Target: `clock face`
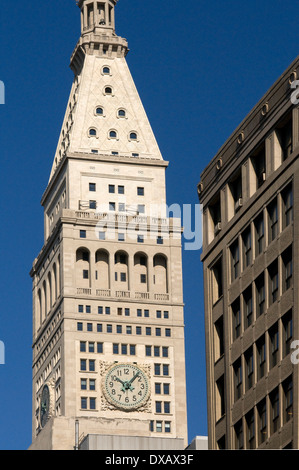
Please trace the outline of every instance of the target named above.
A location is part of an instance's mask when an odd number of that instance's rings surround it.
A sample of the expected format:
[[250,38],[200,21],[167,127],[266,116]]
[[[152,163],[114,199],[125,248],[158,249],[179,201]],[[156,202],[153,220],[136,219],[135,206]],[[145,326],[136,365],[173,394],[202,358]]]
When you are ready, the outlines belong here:
[[146,403],[150,394],[149,380],[145,372],[134,364],[117,364],[111,367],[104,378],[103,389],[106,398],[108,402],[118,408],[129,411],[137,409]]
[[46,385],[45,385],[42,392],[40,410],[40,418],[41,426],[44,427],[48,419],[49,415],[50,398],[49,387]]

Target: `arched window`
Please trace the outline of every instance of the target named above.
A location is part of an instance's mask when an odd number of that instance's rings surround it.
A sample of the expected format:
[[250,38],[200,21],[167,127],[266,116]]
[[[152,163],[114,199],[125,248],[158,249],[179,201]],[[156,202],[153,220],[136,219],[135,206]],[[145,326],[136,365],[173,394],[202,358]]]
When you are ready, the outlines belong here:
[[140,292],[148,292],[148,259],[146,254],[141,252],[135,254],[134,259],[134,283],[135,291]]
[[88,288],[90,287],[90,255],[89,251],[85,248],[79,248],[76,253],[76,279],[77,287]]
[[89,136],[91,137],[95,137],[97,136],[97,132],[95,128],[90,128],[89,131]]
[[116,139],[117,137],[117,132],[114,130],[110,130],[109,133],[109,138],[112,139]]
[[101,116],[103,116],[104,112],[103,107],[100,107],[100,106],[96,108],[96,115]]
[[160,254],[156,254],[154,258],[154,279],[155,291],[158,293],[168,293],[168,286],[167,265],[167,259],[164,255]]
[[129,136],[130,140],[137,140],[137,133],[135,132],[131,132]]
[[102,70],[103,74],[108,75],[110,74],[110,68],[108,66],[104,66]]
[[119,109],[118,112],[118,117],[122,117],[122,118],[126,117],[126,111],[123,109]]
[[109,253],[105,250],[98,250],[95,255],[95,265],[96,273],[95,271],[96,287],[99,289],[105,290],[109,290],[110,288],[109,262]]
[[106,95],[112,95],[112,88],[110,86],[106,86],[108,87],[105,87],[104,92]]
[[115,276],[114,280],[116,285],[119,290],[124,291],[128,291],[129,289],[129,282],[128,259],[128,255],[126,252],[122,251],[118,251],[115,255],[114,260],[115,261],[114,266],[114,276]]

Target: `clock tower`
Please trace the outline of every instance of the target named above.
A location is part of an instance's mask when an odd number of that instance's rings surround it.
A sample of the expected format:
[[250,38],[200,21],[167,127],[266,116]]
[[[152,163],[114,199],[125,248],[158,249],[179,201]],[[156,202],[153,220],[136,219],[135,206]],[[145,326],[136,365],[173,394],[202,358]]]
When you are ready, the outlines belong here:
[[33,284],[33,383],[32,450],[113,449],[184,449],[187,444],[186,391],[180,219],[168,218],[165,194],[165,171],[168,165],[162,156],[126,62],[128,47],[127,40],[115,34],[115,8],[118,0],[78,0],[77,4],[81,13],[81,35],[70,60],[74,78],[48,184],[41,201],[44,211],[44,246],[34,261],[31,272]]

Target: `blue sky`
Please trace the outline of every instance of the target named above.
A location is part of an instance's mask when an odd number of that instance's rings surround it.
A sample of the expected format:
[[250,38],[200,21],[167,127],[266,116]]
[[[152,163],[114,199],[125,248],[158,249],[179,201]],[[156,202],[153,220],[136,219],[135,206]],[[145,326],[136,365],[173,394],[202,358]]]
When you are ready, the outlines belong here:
[[[172,0],[167,2],[158,1],[120,0],[117,6],[117,34],[128,38],[130,50],[127,60],[165,160],[171,162],[167,172],[167,204],[198,204],[196,189],[202,170],[259,99],[298,55],[298,26],[295,3],[289,0],[237,1]],[[70,56],[79,36],[79,11],[73,0],[53,0],[49,2],[15,0],[1,4],[0,42],[1,46],[0,78],[6,85],[6,104],[0,106],[1,178],[0,190],[1,230],[1,286],[0,339],[6,346],[6,364],[0,366],[0,450],[27,449],[31,442],[31,370],[32,308],[30,271],[32,262],[43,245],[43,216],[40,200],[47,183],[72,81],[72,73],[68,67]],[[204,317],[202,274],[200,251],[184,251],[183,255],[189,438],[207,434],[206,413]]]

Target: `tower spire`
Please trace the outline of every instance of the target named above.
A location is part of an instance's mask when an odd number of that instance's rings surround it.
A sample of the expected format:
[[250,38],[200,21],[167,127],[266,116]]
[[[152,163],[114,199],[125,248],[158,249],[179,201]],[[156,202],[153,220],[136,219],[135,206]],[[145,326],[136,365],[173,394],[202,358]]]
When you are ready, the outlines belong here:
[[81,36],[76,46],[71,59],[71,67],[76,75],[78,72],[78,65],[82,67],[82,52],[88,54],[104,57],[114,58],[115,57],[125,57],[128,51],[128,45],[126,40],[116,35],[115,30],[115,6],[119,0],[75,0],[81,11]]

